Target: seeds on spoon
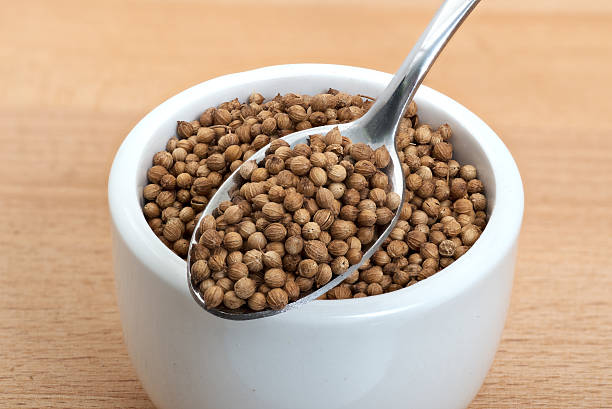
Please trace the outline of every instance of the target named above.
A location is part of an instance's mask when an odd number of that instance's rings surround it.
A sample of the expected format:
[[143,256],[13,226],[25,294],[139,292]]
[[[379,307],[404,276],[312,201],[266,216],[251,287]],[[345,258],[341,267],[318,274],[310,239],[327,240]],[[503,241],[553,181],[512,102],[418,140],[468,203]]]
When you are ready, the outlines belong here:
[[[356,234],[360,228],[366,228],[373,233],[377,224],[383,230],[392,218],[394,209],[385,208],[387,195],[394,195],[387,181],[387,175],[371,161],[374,156],[357,161],[349,154],[352,143],[349,138],[344,138],[335,127],[325,135],[312,135],[307,144],[299,144],[291,148],[282,140],[269,148],[267,155],[256,167],[247,161],[248,172],[243,173],[248,177],[231,192],[232,201],[222,202],[213,212],[215,221],[208,219],[196,234],[198,244],[214,251],[210,258],[216,257],[217,280],[228,278],[233,282],[227,287],[216,285],[224,290],[222,306],[233,311],[244,306],[238,299],[248,299],[258,293],[266,295],[267,308],[282,310],[290,300],[299,299],[348,269],[351,263],[345,255],[349,249],[346,240]],[[256,272],[245,263],[223,264],[219,258],[219,251],[240,253],[238,258],[252,262],[253,250],[258,251]],[[350,190],[345,184],[346,176],[358,171],[370,177],[379,172],[378,181],[358,180]],[[348,192],[347,200],[356,203],[350,206],[360,212],[354,220],[341,219],[342,201]],[[357,237],[352,242],[351,262],[359,262],[365,247]],[[253,223],[256,230],[242,235],[238,226]],[[320,267],[323,272],[315,282],[315,277]],[[262,304],[255,301],[245,306],[253,304],[260,309]],[[202,260],[197,260],[192,266],[198,267]],[[198,271],[198,279],[204,276]],[[329,189],[333,183],[334,193]]]

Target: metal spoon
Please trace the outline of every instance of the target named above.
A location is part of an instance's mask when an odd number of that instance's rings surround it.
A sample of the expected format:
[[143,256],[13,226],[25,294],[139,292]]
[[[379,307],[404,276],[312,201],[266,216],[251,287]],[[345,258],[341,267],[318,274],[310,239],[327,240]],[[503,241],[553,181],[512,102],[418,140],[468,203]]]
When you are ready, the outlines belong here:
[[[480,0],[446,0],[440,8],[388,85],[368,111],[362,117],[351,123],[323,126],[293,133],[282,138],[292,146],[301,143],[306,143],[310,135],[326,133],[337,126],[343,136],[350,138],[353,143],[365,143],[375,148],[384,144],[390,153],[391,161],[386,170],[390,180],[393,191],[401,197],[400,204],[404,202],[405,185],[401,166],[395,146],[395,136],[399,122],[405,109],[413,97],[418,87],[441,51],[458,28]],[[196,302],[207,311],[219,317],[234,320],[250,320],[274,315],[291,310],[317,298],[342,282],[370,258],[388,236],[398,220],[401,207],[397,209],[394,217],[385,230],[363,255],[360,262],[349,267],[345,273],[336,277],[324,286],[279,310],[265,310],[257,312],[247,312],[216,309],[207,309],[203,297],[193,286],[191,275],[191,252],[193,245],[197,244],[196,235],[203,217],[210,214],[224,201],[230,199],[229,193],[241,180],[238,168],[220,187],[208,204],[199,219],[190,242],[187,263],[187,280],[190,292]],[[259,163],[264,158],[269,145],[256,152],[251,158]]]

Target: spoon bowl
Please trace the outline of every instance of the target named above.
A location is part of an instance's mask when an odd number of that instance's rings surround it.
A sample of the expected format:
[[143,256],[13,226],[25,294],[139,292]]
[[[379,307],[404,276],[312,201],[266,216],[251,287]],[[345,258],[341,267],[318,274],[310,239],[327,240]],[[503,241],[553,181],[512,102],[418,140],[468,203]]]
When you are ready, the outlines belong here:
[[[333,278],[330,282],[307,295],[289,304],[281,310],[265,310],[254,312],[233,311],[220,308],[207,309],[203,295],[194,287],[191,275],[191,248],[197,243],[196,234],[204,217],[211,214],[224,201],[231,200],[230,193],[235,187],[244,182],[241,176],[239,166],[219,188],[202,213],[194,229],[194,233],[191,238],[187,262],[187,277],[189,290],[195,301],[207,311],[222,318],[238,320],[245,320],[261,318],[288,311],[317,298],[339,284],[361,266],[365,260],[368,260],[388,236],[398,220],[401,206],[396,210],[393,218],[384,231],[375,242],[370,245],[364,253],[359,263],[351,265],[344,273]],[[381,140],[375,141],[366,133],[361,125],[362,118],[354,122],[342,124],[322,126],[292,133],[282,139],[292,147],[301,143],[307,143],[310,136],[317,134],[324,134],[337,127],[342,135],[348,137],[354,143],[366,143],[374,149],[385,144],[393,149],[388,149],[391,159],[390,163],[384,170],[389,178],[391,190],[399,195],[401,199],[400,203],[404,203],[404,181],[401,164],[395,147],[393,135]],[[249,159],[259,163],[264,159],[270,143],[252,155]]]

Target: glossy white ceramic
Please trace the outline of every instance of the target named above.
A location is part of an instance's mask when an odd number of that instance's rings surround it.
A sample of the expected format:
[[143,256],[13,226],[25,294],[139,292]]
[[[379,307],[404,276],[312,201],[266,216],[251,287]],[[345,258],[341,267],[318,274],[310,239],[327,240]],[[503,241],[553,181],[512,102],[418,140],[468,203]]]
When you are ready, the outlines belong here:
[[475,164],[488,192],[490,221],[479,240],[463,257],[441,272],[413,286],[388,294],[355,300],[317,301],[285,314],[247,322],[223,320],[203,311],[188,294],[185,262],[167,249],[151,232],[141,212],[141,194],[152,155],[165,147],[166,140],[175,133],[176,121],[198,117],[201,110],[238,96],[243,101],[253,90],[268,96],[289,92],[314,94],[332,87],[348,92],[376,96],[391,78],[390,74],[361,68],[333,65],[304,64],[269,67],[220,77],[192,87],[161,104],[135,126],[117,152],[109,178],[109,205],[112,218],[114,263],[118,298],[125,341],[135,369],[152,401],[159,409],[313,409],[370,409],[376,407],[411,408],[465,408],[478,391],[494,357],[503,328],[512,285],[517,243],[524,205],[521,178],[512,156],[496,134],[478,117],[453,100],[422,85],[415,98],[422,121],[436,126],[447,121],[454,131],[453,142],[458,160]]

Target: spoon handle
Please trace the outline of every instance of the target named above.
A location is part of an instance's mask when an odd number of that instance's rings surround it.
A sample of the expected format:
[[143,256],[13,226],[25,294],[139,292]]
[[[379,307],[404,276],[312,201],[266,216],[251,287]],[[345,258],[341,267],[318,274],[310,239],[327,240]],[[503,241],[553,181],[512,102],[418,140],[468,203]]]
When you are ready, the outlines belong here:
[[390,82],[367,113],[359,121],[372,141],[380,141],[381,136],[385,138],[385,142],[393,142],[396,131],[405,108],[412,99],[416,91],[443,48],[456,31],[480,0],[446,0],[438,10],[436,14],[418,40]]

